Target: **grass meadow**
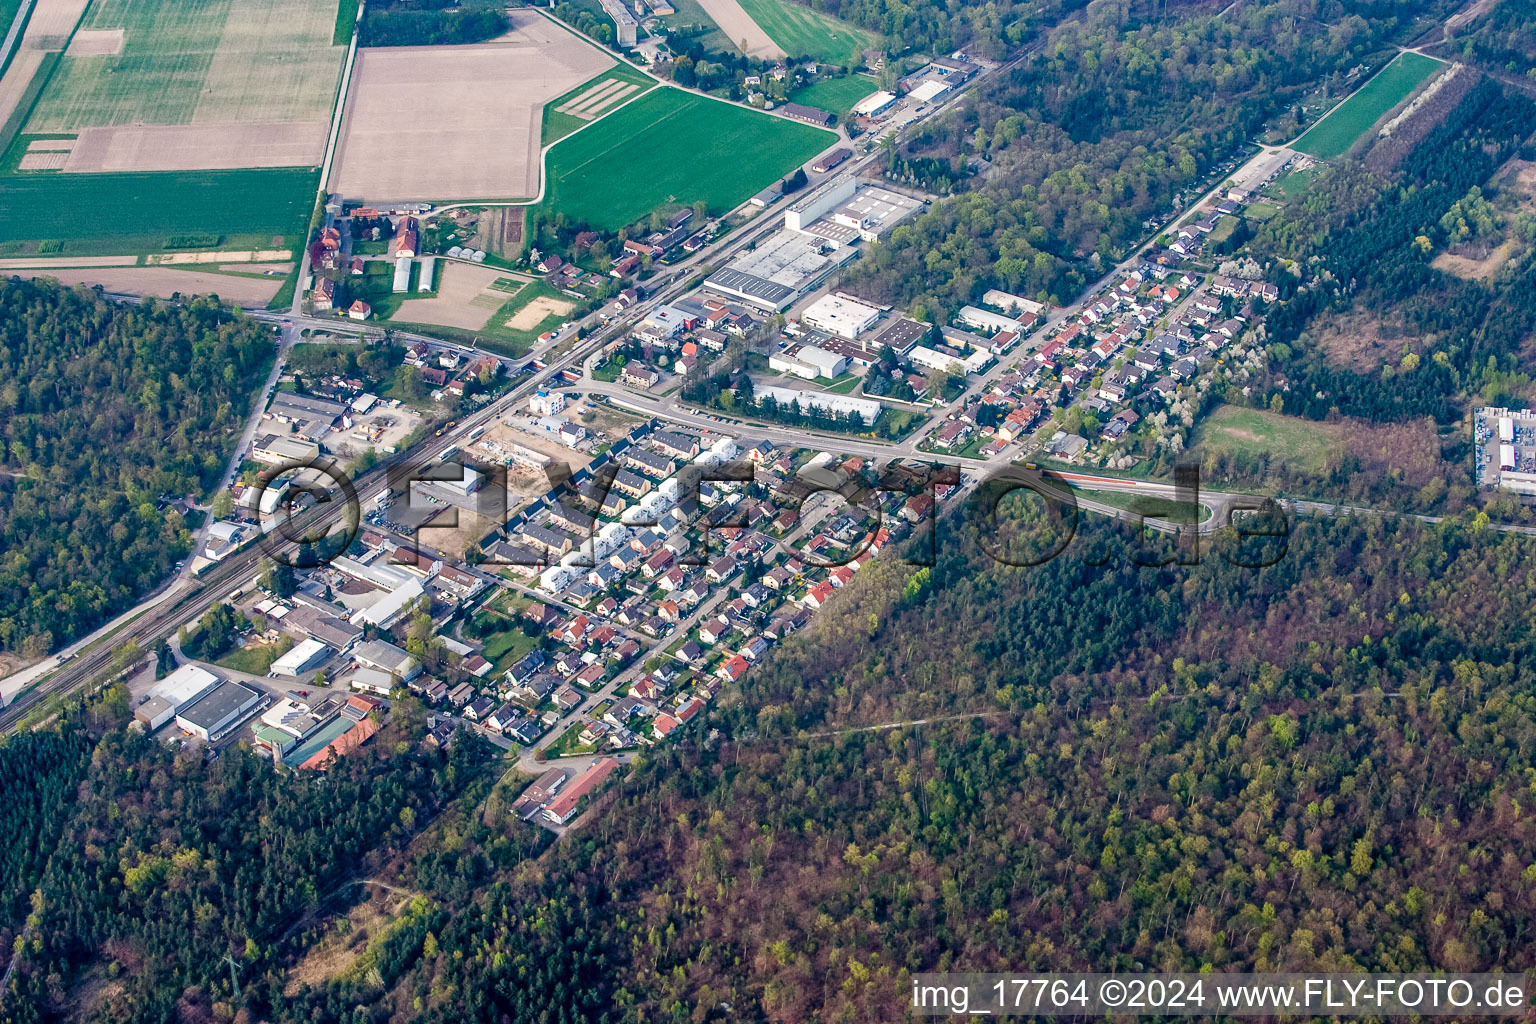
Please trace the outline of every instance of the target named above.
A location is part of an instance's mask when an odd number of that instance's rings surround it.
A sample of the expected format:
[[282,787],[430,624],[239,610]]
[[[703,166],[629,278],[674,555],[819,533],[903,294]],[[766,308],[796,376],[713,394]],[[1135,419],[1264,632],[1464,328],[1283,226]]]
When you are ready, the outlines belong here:
[[790,101],[829,111],[837,114],[840,120],[846,117],[856,103],[878,90],[878,83],[870,77],[857,74],[819,80],[791,92],[788,97]]
[[657,84],[654,80],[626,65],[620,64],[549,102],[544,106],[541,145],[548,145],[565,137],[611,112],[611,107],[599,103],[603,110],[597,117],[589,120],[570,114],[558,112],[558,108],[574,100],[590,89],[605,82],[616,80],[638,85],[640,89],[624,97],[619,103],[629,102]]
[[1304,134],[1292,148],[1322,160],[1332,159],[1344,153],[1385,114],[1407,97],[1431,74],[1446,67],[1443,62],[1420,54],[1405,52]]
[[1215,410],[1197,429],[1192,447],[1202,450],[1251,455],[1268,455],[1272,460],[1309,473],[1322,473],[1342,452],[1342,437],[1339,429],[1332,425],[1252,408],[1224,405]]

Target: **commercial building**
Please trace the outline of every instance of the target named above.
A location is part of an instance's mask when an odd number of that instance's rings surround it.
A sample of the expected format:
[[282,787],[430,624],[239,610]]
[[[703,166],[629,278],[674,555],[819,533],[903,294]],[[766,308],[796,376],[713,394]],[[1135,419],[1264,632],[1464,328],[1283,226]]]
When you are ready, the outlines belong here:
[[637,19],[623,0],[600,0],[603,9],[615,23],[617,43],[621,48],[630,49],[636,47],[638,23]]
[[462,496],[467,497],[477,491],[483,486],[485,478],[484,474],[468,466],[462,466],[463,473],[458,480],[436,481],[436,485]]
[[793,204],[785,213],[785,229],[812,235],[845,245],[851,245],[860,240],[873,241],[882,237],[903,220],[922,209],[924,203],[884,188],[860,183],[851,178],[823,189]]
[[239,548],[246,538],[242,527],[232,522],[216,522],[209,527],[203,555],[214,562],[220,560]]
[[898,355],[904,355],[915,346],[929,337],[932,329],[930,324],[903,317],[875,337],[875,343],[889,348]]
[[332,649],[325,643],[315,638],[310,638],[302,641],[283,655],[273,661],[268,672],[268,676],[299,676],[315,669],[329,660],[333,653]]
[[779,405],[786,407],[798,403],[801,409],[814,409],[859,417],[867,426],[874,423],[883,407],[876,401],[822,392],[787,388],[767,385],[758,385],[755,389],[755,396],[759,402],[771,397]]
[[222,680],[217,675],[197,665],[187,664],[175,670],[148,692],[148,697],[162,699],[176,712],[181,711],[212,691]]
[[810,380],[822,378],[835,378],[847,370],[849,358],[814,346],[801,346],[782,353],[775,352],[769,356],[769,368],[780,373],[788,373]]
[[226,680],[205,696],[176,715],[176,723],[184,730],[209,742],[217,742],[235,729],[260,703],[262,696],[258,691],[239,683]]
[[989,289],[982,297],[982,304],[992,306],[1008,312],[1016,312],[1038,316],[1043,314],[1046,308],[1045,304],[1016,295],[999,289]]
[[827,239],[791,230],[778,232],[756,248],[739,254],[705,281],[706,288],[738,298],[757,308],[770,311],[781,311],[823,280],[835,269],[852,259],[856,252],[852,247]]
[[547,819],[556,825],[564,825],[574,817],[581,800],[590,794],[609,778],[619,765],[616,759],[605,757],[581,774],[558,796],[545,808],[544,813]]
[[941,79],[929,79],[919,85],[908,94],[911,99],[921,104],[931,102],[950,89],[949,85]]
[[803,323],[850,340],[857,338],[859,334],[870,327],[878,320],[881,312],[878,308],[841,295],[828,295],[819,299],[801,313],[799,320]]
[[907,357],[911,362],[929,369],[935,369],[961,375],[978,372],[986,368],[993,360],[992,354],[984,350],[977,350],[969,356],[961,357],[920,345],[914,347],[907,353]]
[[354,613],[349,619],[354,625],[365,626],[371,625],[383,630],[389,629],[400,620],[409,605],[423,596],[425,591],[421,581],[414,578],[410,578],[373,604]]
[[253,459],[271,465],[276,465],[297,463],[306,465],[312,463],[320,454],[319,444],[293,437],[274,434],[268,434],[257,438],[253,443],[251,454]]
[[346,407],[338,402],[280,391],[274,395],[266,414],[275,420],[293,425],[300,437],[318,441],[330,430],[335,420],[343,414]]
[[955,320],[967,326],[990,333],[1004,331],[1022,333],[1026,326],[1017,319],[967,304],[958,313]]
[[374,640],[359,645],[354,654],[354,658],[360,666],[388,673],[395,679],[401,682],[407,682],[421,672],[421,665],[415,658],[400,648],[385,641]]
[[841,164],[853,155],[851,149],[846,147],[840,147],[830,151],[818,158],[811,166],[812,171],[819,173],[824,173]]
[[855,115],[865,117],[875,117],[889,110],[897,102],[897,97],[894,93],[887,91],[878,91],[865,98],[854,105],[852,111]]
[[835,121],[835,115],[829,111],[792,102],[787,102],[776,108],[784,116],[821,127],[830,127]]

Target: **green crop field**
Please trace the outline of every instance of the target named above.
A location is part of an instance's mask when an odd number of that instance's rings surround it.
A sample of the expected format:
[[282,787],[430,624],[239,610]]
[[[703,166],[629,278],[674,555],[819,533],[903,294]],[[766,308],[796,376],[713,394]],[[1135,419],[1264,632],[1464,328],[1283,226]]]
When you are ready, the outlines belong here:
[[574,100],[595,86],[607,81],[618,80],[639,85],[639,89],[625,96],[619,103],[631,101],[656,84],[654,80],[627,65],[621,64],[547,103],[544,108],[541,145],[547,145],[563,138],[611,111],[617,104],[603,107],[597,118],[584,119],[571,114],[557,112],[558,108]]
[[252,170],[107,174],[33,174],[12,176],[0,183],[0,243],[25,243],[46,240],[64,242],[62,253],[110,254],[163,251],[171,236],[215,233],[225,236],[221,246],[232,247],[242,235],[244,244],[270,247],[279,235],[285,247],[301,245],[318,189],[318,171],[305,169]]
[[732,209],[775,180],[788,173],[835,141],[834,133],[674,89],[657,89],[555,146],[549,153],[549,176],[545,207],[601,230],[615,230],[636,222],[667,203],[691,204],[702,199],[714,215]]
[[874,45],[875,39],[871,34],[830,16],[786,0],[740,0],[741,7],[767,35],[791,56],[803,56],[840,65],[859,64],[863,50]]
[[856,103],[879,89],[878,83],[870,77],[855,74],[835,78],[819,79],[813,83],[795,90],[788,95],[789,100],[835,113],[841,118],[845,117]]
[[1303,135],[1293,148],[1319,159],[1331,159],[1344,153],[1385,114],[1404,99],[1431,74],[1445,67],[1444,62],[1418,54],[1405,52]]
[[122,51],[111,55],[66,56],[36,104],[27,130],[34,132],[53,132],[139,123],[150,124],[328,122],[345,50],[332,44],[340,0],[263,0],[259,3],[228,0],[97,0],[86,12],[80,31],[123,29]]

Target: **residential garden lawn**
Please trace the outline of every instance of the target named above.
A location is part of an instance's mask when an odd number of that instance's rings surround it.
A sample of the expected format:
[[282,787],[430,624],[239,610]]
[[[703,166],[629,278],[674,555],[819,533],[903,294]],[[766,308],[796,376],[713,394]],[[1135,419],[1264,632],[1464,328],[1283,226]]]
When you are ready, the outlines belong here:
[[1360,89],[1329,113],[1293,146],[1295,150],[1322,159],[1331,159],[1344,153],[1385,114],[1405,98],[1432,73],[1446,67],[1441,60],[1405,51]]
[[543,748],[548,757],[558,757],[575,755],[594,752],[597,747],[590,745],[583,745],[579,743],[579,737],[584,728],[583,723],[574,724],[554,742]]
[[862,51],[874,45],[875,40],[872,35],[847,23],[802,5],[781,0],[740,0],[741,7],[766,34],[792,57],[805,56],[830,63],[844,65],[860,63]]
[[856,389],[861,379],[860,374],[846,373],[824,388],[826,392],[843,395],[849,395]]
[[0,237],[12,242],[63,241],[62,253],[109,255],[167,251],[169,240],[178,235],[220,235],[219,248],[296,248],[302,244],[318,186],[317,169],[255,169],[239,170],[105,174],[21,174],[0,179]]
[[913,409],[886,406],[881,413],[879,422],[883,422],[888,428],[888,436],[893,439],[902,439],[927,419],[926,413]]
[[[641,220],[663,204],[705,202],[711,214],[728,212],[835,141],[834,133],[676,89],[656,89],[556,145],[548,154],[548,186],[545,203],[551,216],[561,212],[573,223],[584,223],[598,230],[616,230]],[[689,139],[686,151],[678,142]]]
[[1270,220],[1279,213],[1279,207],[1271,203],[1263,202],[1255,202],[1247,206],[1243,212],[1246,217],[1252,220],[1262,222]]
[[220,667],[252,675],[265,676],[270,669],[272,663],[294,646],[296,642],[291,638],[285,637],[275,644],[271,643],[233,650],[214,663]]
[[537,646],[537,640],[527,635],[515,621],[494,611],[483,609],[472,619],[473,633],[483,644],[482,656],[493,664],[493,675],[500,675]]
[[1191,448],[1253,456],[1268,456],[1272,461],[1311,473],[1321,473],[1340,456],[1343,448],[1338,428],[1332,425],[1257,409],[1223,405],[1217,409],[1198,426]]
[[1239,218],[1230,215],[1223,217],[1219,220],[1215,229],[1211,233],[1208,238],[1209,244],[1218,244],[1225,241],[1233,234],[1239,222]]
[[789,101],[833,112],[841,119],[845,117],[856,103],[878,90],[878,83],[872,78],[858,73],[834,78],[821,78],[788,94]]
[[[621,104],[633,100],[657,84],[653,79],[626,65],[620,64],[547,103],[544,108],[541,144],[548,145],[563,138],[605,116]],[[639,91],[633,92],[611,107],[605,105],[595,118],[588,120],[566,113],[559,113],[557,109],[573,100],[595,86],[613,79],[635,84],[640,87]]]

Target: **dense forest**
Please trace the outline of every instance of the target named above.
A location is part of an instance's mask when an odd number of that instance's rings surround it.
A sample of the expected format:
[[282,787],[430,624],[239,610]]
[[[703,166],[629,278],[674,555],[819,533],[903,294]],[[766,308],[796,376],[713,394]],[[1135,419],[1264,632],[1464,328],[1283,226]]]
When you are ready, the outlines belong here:
[[[955,512],[930,569],[884,556],[686,737],[641,757],[599,818],[553,847],[508,814],[508,791],[487,788],[470,749],[420,759],[387,740],[325,777],[281,776],[237,751],[206,767],[110,732],[87,758],[69,734],[28,754],[77,798],[41,871],[24,847],[5,870],[38,891],[34,944],[23,959],[8,1020],[40,1020],[103,972],[116,982],[93,1020],[157,1020],[173,1002],[211,1001],[213,1014],[318,1024],[454,1019],[492,1022],[901,1019],[908,974],[923,970],[1380,970],[1530,968],[1536,826],[1527,807],[1536,730],[1529,577],[1512,572],[1536,542],[1452,520],[1436,526],[1384,519],[1304,520],[1283,540],[1215,540],[1196,565],[1156,564],[1174,552],[1115,524],[1086,520],[1063,555],[1031,568],[1007,568],[987,552],[1018,549],[1048,528],[1032,507]],[[296,985],[288,974],[322,924],[304,912],[351,872],[380,872],[415,898],[366,944],[366,968]],[[965,713],[975,717],[872,731],[858,727]],[[59,800],[48,796],[11,817],[40,822]],[[227,952],[242,972],[239,998],[228,979]],[[405,847],[434,805],[445,813]]]
[[188,1011],[205,1007],[194,1019],[230,1019],[235,977],[252,1004],[270,998],[262,986],[282,959],[291,931],[383,861],[384,853],[413,837],[467,787],[485,789],[488,747],[469,739],[444,751],[426,752],[406,725],[393,725],[366,747],[324,772],[278,773],[266,757],[232,748],[210,763],[111,724],[126,712],[126,693],[114,690],[98,710],[69,717],[62,732],[17,737],[0,747],[0,779],[29,778],[25,799],[6,802],[6,855],[0,862],[8,900],[0,927],[15,935],[23,911],[30,925],[12,990],[0,998],[6,1023],[48,1020],[74,1006],[80,983],[95,992],[98,1020],[188,1020]]
[[503,8],[481,2],[460,5],[456,0],[378,0],[365,5],[358,40],[360,46],[447,45],[482,42],[508,31],[510,24]]
[[84,633],[166,575],[189,548],[191,534],[181,515],[161,504],[162,497],[200,496],[218,480],[274,352],[270,328],[233,315],[205,297],[177,307],[154,300],[131,306],[109,301],[94,291],[12,279],[0,283],[0,428],[6,445],[0,455],[0,648],[37,656]]
[[1444,49],[1447,55],[1516,76],[1536,79],[1536,3],[1531,0],[1503,0],[1492,5],[1448,41]]

